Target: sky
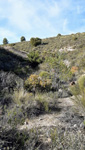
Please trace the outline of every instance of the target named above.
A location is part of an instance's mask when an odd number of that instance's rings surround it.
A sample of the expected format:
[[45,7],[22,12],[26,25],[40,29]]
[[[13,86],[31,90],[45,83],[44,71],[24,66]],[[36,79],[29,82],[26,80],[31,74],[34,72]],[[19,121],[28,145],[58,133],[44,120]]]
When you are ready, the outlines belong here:
[[0,44],[2,44],[3,38],[7,38],[10,44],[11,43],[19,42],[21,36],[25,36],[26,40],[29,41],[31,37],[35,37],[44,38],[50,37],[57,36],[58,33],[65,35],[80,32],[85,32],[85,0],[0,0]]

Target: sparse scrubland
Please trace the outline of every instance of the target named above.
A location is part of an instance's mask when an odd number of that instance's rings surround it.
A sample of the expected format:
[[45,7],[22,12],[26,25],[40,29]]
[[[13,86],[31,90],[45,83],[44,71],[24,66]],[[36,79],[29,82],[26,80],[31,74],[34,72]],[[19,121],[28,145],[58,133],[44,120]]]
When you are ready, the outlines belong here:
[[74,34],[68,35],[63,35],[59,34],[55,37],[48,38],[44,39],[36,38],[32,38],[28,42],[23,35],[21,38],[21,42],[8,44],[8,39],[3,40],[3,45],[0,45],[0,149],[3,150],[5,149],[10,150],[85,150],[85,33],[78,33]]

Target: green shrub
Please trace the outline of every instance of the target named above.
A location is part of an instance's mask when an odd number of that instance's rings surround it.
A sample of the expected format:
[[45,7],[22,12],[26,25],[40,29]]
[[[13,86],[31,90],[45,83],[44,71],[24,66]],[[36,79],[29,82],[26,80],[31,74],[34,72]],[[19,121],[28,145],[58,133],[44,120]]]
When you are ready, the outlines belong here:
[[82,48],[83,48],[84,44],[81,44],[77,47]]
[[40,63],[42,62],[42,59],[40,57],[38,52],[33,51],[31,52],[27,55],[28,57],[28,59],[32,66],[35,67]]
[[30,42],[32,46],[36,46],[41,44],[41,39],[39,38],[32,38],[31,37]]
[[63,133],[61,128],[59,125],[59,128],[51,128],[50,133],[50,137],[52,142],[51,143],[51,149],[54,150],[83,150],[85,149],[84,140],[85,142],[85,137],[82,131],[82,135],[79,131],[79,130],[75,132],[71,131],[70,133],[69,131],[65,129],[65,130]]
[[60,32],[57,36],[57,37],[61,36]]
[[45,61],[48,65],[50,69],[54,70],[54,73],[58,72],[58,76],[59,75],[61,79],[67,80],[71,78],[72,74],[71,73],[70,68],[67,67],[64,63],[60,55],[59,57],[58,55],[58,54],[54,56],[56,57],[49,56],[51,57],[46,57]]
[[26,41],[25,37],[23,35],[20,40],[21,42]]
[[[29,133],[28,134],[26,130],[18,130],[15,125],[13,128],[12,126],[9,130],[7,127],[3,127],[0,131],[1,131],[0,136],[0,142],[1,140],[0,145],[0,149],[5,150],[22,150],[23,148],[23,150],[27,149],[27,143],[29,142],[30,144],[29,139],[30,139],[30,142],[34,137],[32,139],[32,135],[31,132]],[[30,138],[29,137],[30,134]]]
[[85,56],[83,56],[82,59],[79,60],[79,67],[81,70],[81,67],[84,71],[85,69]]
[[[78,80],[78,84],[81,92],[85,93],[85,75],[82,75]],[[85,100],[85,97],[84,98]]]
[[77,40],[78,38],[75,36],[73,36],[73,40]]
[[8,42],[7,38],[4,38],[3,40],[3,44],[8,44]]
[[84,75],[80,76],[80,78],[78,80],[76,85],[74,85],[70,88],[73,95],[74,95],[74,100],[73,98],[74,101],[80,109],[82,113],[83,112],[85,115],[85,75]]
[[36,103],[37,101],[37,106],[43,111],[48,112],[49,110],[49,104],[43,96],[44,95],[39,94],[35,97]]
[[20,107],[17,108],[16,106],[11,109],[9,110],[8,108],[7,112],[8,124],[9,124],[13,127],[17,126],[18,125],[23,125],[26,117],[28,117],[26,116],[28,115],[23,113],[23,109]]
[[42,79],[49,79],[50,78],[50,74],[46,71],[41,71],[39,75]]

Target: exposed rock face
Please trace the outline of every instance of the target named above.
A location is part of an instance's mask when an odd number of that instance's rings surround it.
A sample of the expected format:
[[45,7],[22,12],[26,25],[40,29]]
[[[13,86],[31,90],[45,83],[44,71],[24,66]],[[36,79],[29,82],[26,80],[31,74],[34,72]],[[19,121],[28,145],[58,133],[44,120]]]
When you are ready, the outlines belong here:
[[66,47],[59,49],[59,52],[64,52],[72,51],[76,50],[69,46],[67,47]]

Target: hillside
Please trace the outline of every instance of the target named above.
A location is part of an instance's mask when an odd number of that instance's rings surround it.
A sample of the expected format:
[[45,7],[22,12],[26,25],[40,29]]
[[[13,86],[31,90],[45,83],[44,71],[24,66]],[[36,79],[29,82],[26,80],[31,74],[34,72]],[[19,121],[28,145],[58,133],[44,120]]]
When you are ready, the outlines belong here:
[[60,52],[62,59],[66,61],[67,63],[67,60],[69,65],[70,63],[70,67],[75,66],[79,67],[79,71],[80,70],[84,69],[85,55],[85,33],[75,33],[77,34],[65,35],[58,35],[55,37],[48,38],[44,39],[42,39],[42,44],[36,47],[31,46],[30,41],[22,42],[17,43],[9,44],[10,47],[18,51],[27,52],[25,53],[30,53],[32,51],[38,51],[43,58],[50,56],[55,55]]
[[[30,41],[24,41],[22,42],[3,45],[0,46],[0,133],[1,131],[0,140],[0,149],[19,150],[27,149],[32,150],[85,150],[85,78],[81,81],[81,76],[85,77],[85,37],[85,33],[75,33],[77,34],[65,35],[58,35],[54,37],[43,39],[41,44],[36,46],[31,45]],[[82,107],[81,102],[83,105]]]

